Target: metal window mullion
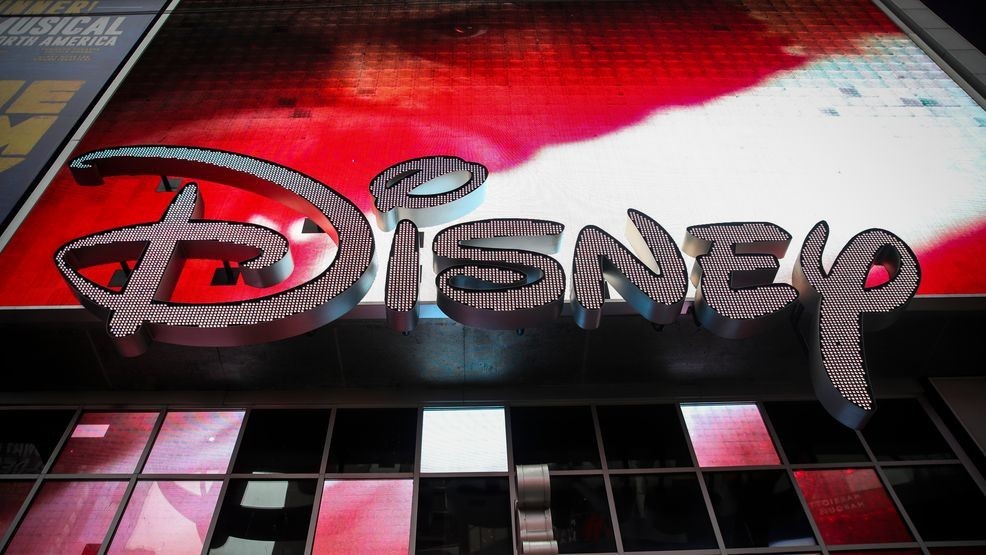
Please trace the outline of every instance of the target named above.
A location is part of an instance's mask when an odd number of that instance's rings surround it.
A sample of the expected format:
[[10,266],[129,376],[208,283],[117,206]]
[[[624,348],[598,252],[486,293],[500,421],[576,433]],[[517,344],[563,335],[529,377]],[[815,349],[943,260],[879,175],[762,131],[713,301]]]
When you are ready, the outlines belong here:
[[65,430],[57,443],[48,459],[43,466],[40,473],[34,478],[34,482],[28,494],[22,503],[20,508],[12,519],[8,530],[0,539],[0,553],[4,553],[27,512],[33,502],[36,495],[39,490],[46,475],[54,463],[75,427],[82,413],[82,409],[77,407],[74,414],[70,419]]
[[209,527],[207,532],[203,539],[202,555],[207,555],[210,549],[210,546],[224,502],[225,497],[240,448],[245,435],[252,410],[250,406],[244,407],[244,416],[226,470],[222,476],[222,484],[211,519]]
[[727,549],[728,555],[756,555],[804,553],[818,554],[818,545],[803,545],[801,546],[775,547],[747,548],[737,548]]
[[596,468],[596,469],[565,470],[553,470],[550,472],[552,476],[599,476],[604,473],[601,469]]
[[261,481],[266,480],[274,481],[279,480],[312,479],[317,479],[320,475],[316,472],[300,473],[278,472],[264,473],[235,473],[228,475],[232,479]]
[[413,472],[376,472],[344,473],[330,473],[326,472],[324,476],[326,480],[348,480],[352,481],[363,480],[384,480],[413,479]]
[[509,478],[511,473],[498,471],[496,472],[463,472],[459,473],[455,472],[449,472],[421,473],[421,476],[429,478],[447,479],[464,478]]
[[924,555],[930,555],[928,550],[910,517],[906,512],[901,502],[871,449],[860,430],[854,430],[868,455],[876,464],[874,468],[881,483],[890,497],[909,532],[916,541],[920,549]]
[[813,547],[812,551],[820,550],[823,555],[828,555],[828,549],[819,529],[805,497],[795,476],[789,460],[763,404],[758,401],[757,405],[760,411],[761,417],[772,440],[790,481],[792,487],[802,507],[816,540],[817,546],[804,546],[807,547]]
[[617,515],[614,496],[609,477],[608,461],[605,452],[601,430],[596,405],[592,404],[590,407],[595,437],[597,445],[598,454],[603,475],[603,482],[606,494],[617,553],[624,554],[624,549],[622,540],[622,536]]
[[726,551],[723,538],[715,513],[701,467],[698,463],[696,452],[692,443],[690,434],[686,424],[680,403],[675,403],[676,411],[686,444],[693,462],[699,485],[720,553],[725,555]]
[[873,555],[879,555],[879,550],[896,549],[910,549],[921,548],[921,544],[915,541],[909,542],[877,543],[855,544],[848,544],[834,545],[829,548],[834,553],[845,551],[878,551]]
[[720,551],[716,549],[696,549],[690,550],[684,549],[686,550],[676,550],[656,551],[652,550],[648,551],[636,551],[630,552],[636,555],[719,555]]
[[509,509],[510,513],[512,553],[515,555],[520,555],[520,545],[518,515],[518,496],[516,486],[516,468],[514,464],[512,441],[512,429],[509,406],[504,406],[505,435],[508,475]]
[[107,551],[122,517],[129,503],[130,498],[136,486],[138,476],[142,471],[154,443],[166,417],[167,410],[160,407],[157,417],[143,449],[128,480],[126,488],[115,513],[109,525],[105,534],[104,539],[98,551],[97,555],[105,555]]
[[641,468],[622,468],[616,469],[612,468],[607,470],[607,476],[633,475],[650,475],[673,474],[680,474],[688,472],[694,472],[699,469],[696,467],[687,466],[689,467],[663,467]]
[[789,465],[792,470],[820,470],[843,469],[849,469],[872,468],[876,466],[876,464],[870,461],[861,461],[857,462],[825,463],[802,463]]
[[319,474],[317,479],[312,512],[306,539],[306,543],[304,553],[311,553],[314,547],[314,540],[320,508],[322,494],[324,487],[330,445],[334,429],[334,425],[338,409],[333,408],[330,413],[330,416],[324,444]]
[[969,457],[929,401],[923,396],[919,396],[918,401],[955,455],[959,459],[956,461],[963,465],[972,479],[986,496],[986,481],[979,472],[976,466]]
[[958,459],[913,459],[911,460],[880,461],[879,466],[886,468],[916,466],[957,466],[962,464],[962,461]]
[[981,547],[986,546],[986,540],[953,540],[947,541],[941,540],[943,541],[926,541],[925,543],[931,548],[956,547]]
[[424,406],[419,406],[416,414],[417,416],[415,438],[415,447],[412,477],[412,496],[411,519],[408,543],[408,555],[415,555],[416,549],[416,534],[418,511],[418,501],[420,486],[421,469],[420,468],[421,454],[423,439],[423,418]]

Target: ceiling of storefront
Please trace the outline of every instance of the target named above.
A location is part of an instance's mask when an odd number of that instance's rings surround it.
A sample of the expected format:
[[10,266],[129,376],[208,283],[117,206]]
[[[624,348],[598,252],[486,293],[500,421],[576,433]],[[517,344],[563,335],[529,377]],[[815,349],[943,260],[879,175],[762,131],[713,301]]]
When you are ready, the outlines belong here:
[[[406,336],[388,329],[382,320],[343,319],[305,335],[272,343],[232,348],[189,347],[154,343],[146,354],[128,359],[117,354],[101,324],[80,311],[72,311],[74,321],[5,322],[0,326],[5,362],[0,401],[31,398],[39,392],[118,392],[124,400],[128,395],[186,391],[225,392],[232,394],[295,391],[312,399],[377,397],[385,395],[455,401],[510,398],[649,397],[811,393],[806,352],[793,326],[781,325],[762,335],[742,340],[722,339],[697,326],[690,314],[682,315],[675,324],[657,328],[636,315],[606,317],[598,330],[584,331],[566,317],[549,326],[518,331],[490,331],[467,327],[446,319],[423,319],[415,331]],[[865,336],[869,368],[877,397],[900,387],[914,387],[923,377],[980,375],[984,310],[918,310],[911,307],[894,326]]]

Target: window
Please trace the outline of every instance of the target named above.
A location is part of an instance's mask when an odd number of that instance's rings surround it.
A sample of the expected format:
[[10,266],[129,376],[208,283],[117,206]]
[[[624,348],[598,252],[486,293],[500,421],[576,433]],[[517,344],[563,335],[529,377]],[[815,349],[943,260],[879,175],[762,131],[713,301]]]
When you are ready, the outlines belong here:
[[328,428],[329,410],[258,409],[251,412],[234,467],[234,473],[265,473],[276,472],[315,473],[319,471]]
[[682,404],[681,409],[699,466],[709,467],[768,465],[776,465],[780,462],[757,405],[752,403],[733,403],[729,404]]
[[423,416],[421,473],[458,472],[507,472],[507,456],[504,408],[463,408],[459,409],[425,409]]
[[341,409],[336,412],[329,455],[328,471],[340,473],[363,472],[409,472],[413,471],[415,438],[417,427],[417,409]]

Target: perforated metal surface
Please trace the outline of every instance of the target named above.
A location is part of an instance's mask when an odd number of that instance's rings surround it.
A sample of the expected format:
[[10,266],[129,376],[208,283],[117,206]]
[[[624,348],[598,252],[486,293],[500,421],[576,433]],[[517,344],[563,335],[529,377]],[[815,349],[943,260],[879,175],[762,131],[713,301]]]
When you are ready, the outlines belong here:
[[[877,325],[890,323],[889,317],[904,307],[914,295],[920,282],[920,268],[912,250],[895,235],[885,230],[871,229],[859,233],[846,244],[828,272],[822,266],[821,258],[829,232],[828,225],[825,221],[817,223],[805,239],[793,278],[811,325],[810,352],[812,378],[817,396],[830,413],[845,424],[857,428],[862,427],[875,410],[867,372],[863,340],[863,316],[869,314],[884,317],[871,322]],[[885,265],[890,271],[890,280],[884,284],[870,288],[865,287],[872,264]]]
[[631,244],[638,253],[648,252],[650,260],[642,261],[613,237],[598,227],[588,226],[582,229],[576,243],[573,265],[573,293],[572,304],[575,320],[583,329],[599,328],[603,305],[608,295],[607,281],[611,282],[625,299],[642,315],[654,323],[667,324],[673,322],[680,313],[687,290],[687,276],[684,262],[677,246],[662,226],[642,212],[632,209],[627,212],[626,232]]
[[[266,161],[227,152],[183,147],[122,147],[88,153],[72,161],[70,167],[81,184],[100,184],[103,175],[177,175],[211,180],[250,190],[284,202],[309,215],[338,242],[338,256],[321,274],[301,285],[276,294],[241,302],[205,304],[179,304],[160,297],[175,277],[175,254],[180,243],[207,242],[212,255],[221,254],[229,243],[250,245],[252,252],[261,247],[267,254],[244,264],[244,270],[264,272],[280,254],[283,261],[286,242],[270,230],[260,232],[261,227],[218,223],[202,227],[195,221],[197,196],[195,187],[187,187],[171,206],[162,221],[155,224],[130,226],[75,240],[61,247],[54,256],[58,269],[85,306],[107,317],[109,331],[122,354],[135,355],[144,351],[150,339],[189,345],[240,345],[289,337],[321,326],[346,313],[365,295],[374,277],[374,241],[367,220],[352,203],[323,184],[293,170]],[[135,242],[147,244],[131,277],[121,292],[116,293],[96,285],[79,274],[73,263],[90,263],[83,254],[86,248],[100,247],[106,249],[95,260],[105,261]]]
[[[432,245],[437,275],[438,305],[447,315],[461,323],[487,329],[510,329],[550,322],[560,316],[565,286],[564,270],[556,260],[539,252],[555,252],[564,227],[561,223],[530,219],[491,219],[452,226],[437,234]],[[507,247],[526,246],[538,252]]]

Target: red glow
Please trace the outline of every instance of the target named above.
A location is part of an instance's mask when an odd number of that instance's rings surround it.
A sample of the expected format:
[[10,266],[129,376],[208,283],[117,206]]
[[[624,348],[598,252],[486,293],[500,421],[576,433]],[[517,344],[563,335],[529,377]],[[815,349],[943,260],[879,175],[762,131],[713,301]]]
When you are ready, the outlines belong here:
[[412,480],[358,480],[332,481],[326,480],[324,487],[318,517],[313,553],[317,555],[359,555],[367,553],[378,555],[404,555],[408,553],[411,516]]
[[913,541],[881,482],[873,469],[840,469],[836,470],[799,470],[794,473],[799,486],[804,494],[810,510],[825,542],[831,544],[856,544],[902,542]]
[[699,466],[708,467],[761,465],[779,465],[780,461],[762,418],[758,407],[754,404],[685,404],[681,407]]
[[52,470],[53,473],[129,473],[133,472],[157,417],[157,413],[139,413],[135,412],[115,413],[92,412],[83,414],[76,428],[58,458]]
[[[901,33],[869,0],[855,0],[818,9],[806,3],[789,12],[747,2],[772,14],[757,20],[742,5],[728,1],[572,4],[538,3],[477,8],[417,5],[411,10],[389,6],[323,10],[257,12],[245,11],[173,15],[86,136],[76,153],[127,144],[176,144],[229,150],[281,163],[328,183],[365,209],[369,209],[368,183],[378,172],[399,161],[424,155],[452,154],[481,162],[496,171],[517,167],[547,146],[591,139],[624,129],[658,110],[704,103],[735,93],[824,55],[854,53],[857,39],[870,33]],[[0,256],[0,306],[77,305],[50,258],[64,242],[101,230],[158,220],[172,195],[155,192],[155,178],[114,178],[102,187],[82,188],[64,171],[51,185]],[[201,183],[207,218],[256,222],[259,216],[291,239],[296,271],[285,282],[259,292],[246,286],[209,287],[217,261],[193,261],[185,268],[172,300],[184,302],[233,301],[276,292],[302,283],[327,264],[325,235],[301,235],[301,216],[243,192]],[[93,272],[107,281],[115,268],[107,267]]]
[[986,272],[978,270],[978,261],[986,260],[986,221],[969,229],[962,230],[949,237],[944,238],[938,243],[917,252],[922,272],[922,279],[919,294],[946,294],[958,292],[986,292]]
[[168,412],[145,466],[143,473],[180,474],[224,473],[229,465],[234,445],[240,429],[244,413],[240,411],[194,412]]
[[9,527],[12,523],[18,511],[31,489],[33,484],[30,482],[0,482],[0,538],[4,535]]
[[213,481],[153,482],[141,481],[136,486],[107,553],[114,555],[164,555],[182,553],[200,553],[219,497],[221,482]]
[[91,481],[87,482],[49,482],[44,485],[32,503],[26,516],[5,553],[9,555],[36,555],[40,553],[56,553],[60,554],[96,552],[102,542],[127,486],[126,482]]

